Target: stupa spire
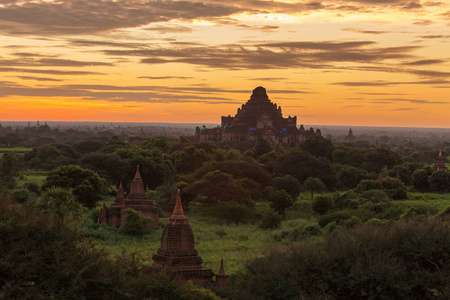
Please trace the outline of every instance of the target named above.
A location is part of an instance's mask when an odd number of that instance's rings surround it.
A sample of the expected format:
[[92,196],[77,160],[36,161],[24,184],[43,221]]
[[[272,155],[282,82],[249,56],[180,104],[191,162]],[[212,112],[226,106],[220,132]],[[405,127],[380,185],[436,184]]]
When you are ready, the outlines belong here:
[[185,215],[184,214],[183,208],[181,202],[180,191],[178,188],[176,198],[176,202],[171,219],[176,219],[180,220],[182,219],[186,219]]
[[221,259],[220,267],[218,273],[220,275],[226,275],[223,264],[223,259]]
[[136,179],[140,179],[141,177],[139,169],[139,165],[137,165],[136,174],[135,172],[135,177],[134,178]]

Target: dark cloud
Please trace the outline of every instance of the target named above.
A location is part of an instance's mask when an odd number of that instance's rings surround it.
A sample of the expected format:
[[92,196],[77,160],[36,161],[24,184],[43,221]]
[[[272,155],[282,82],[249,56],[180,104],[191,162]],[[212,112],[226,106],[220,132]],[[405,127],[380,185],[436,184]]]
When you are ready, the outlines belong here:
[[405,63],[405,65],[419,65],[417,66],[425,65],[438,64],[447,62],[445,61],[447,60],[439,59],[428,59],[426,60],[419,60],[412,62]]
[[433,21],[429,20],[420,20],[413,22],[414,25],[423,26],[428,26],[434,23]]
[[24,76],[15,76],[17,77],[24,80],[28,80],[43,81],[62,81],[64,80],[52,78],[40,77]]
[[391,32],[387,31],[379,31],[369,30],[365,30],[354,28],[343,28],[345,29],[340,29],[344,31],[349,31],[358,33],[369,34],[377,35],[389,33]]
[[62,75],[95,75],[93,74],[99,75],[104,73],[86,71],[74,71],[56,70],[52,70],[30,69],[1,67],[0,72],[7,72],[26,73],[41,74]]
[[137,78],[146,79],[158,80],[165,79],[163,80],[170,79],[193,79],[194,77],[175,76],[142,76],[141,76]]
[[401,108],[391,109],[391,111],[407,111],[418,110],[418,108],[411,108],[407,107],[405,108]]
[[147,31],[153,31],[157,32],[161,34],[174,33],[189,33],[193,31],[193,29],[185,26],[175,25],[168,26],[164,25],[155,25],[144,29]]
[[37,59],[31,58],[19,58],[21,59],[0,60],[0,66],[15,66],[38,67],[79,67],[102,66],[112,66],[112,64],[103,62],[85,61],[79,61],[66,59],[46,58],[41,58]]
[[424,100],[414,99],[396,98],[390,98],[386,99],[378,99],[383,101],[398,102],[405,102],[417,104],[448,104],[448,102],[434,101]]
[[116,57],[142,57],[141,62],[147,64],[178,63],[184,63],[213,68],[238,70],[247,69],[277,69],[290,68],[340,69],[333,64],[341,62],[357,62],[365,64],[377,63],[389,59],[401,59],[413,57],[410,52],[420,48],[411,46],[401,47],[377,47],[375,41],[341,42],[326,41],[324,42],[286,42],[246,45],[233,44],[213,46],[201,45],[197,46],[181,45],[177,47],[165,48],[154,45],[145,49],[119,50],[103,50],[105,54]]
[[64,0],[52,2],[25,2],[17,0],[4,4],[0,9],[0,30],[7,31],[13,34],[30,34],[39,32],[41,34],[78,34],[96,32],[121,28],[136,27],[156,22],[165,22],[173,19],[188,20],[213,17],[226,16],[243,10],[236,6],[217,3],[190,1],[170,1],[158,0],[154,1],[126,0],[118,1],[106,0],[102,1],[80,0]]
[[286,80],[289,78],[281,77],[262,77],[258,78],[249,78],[245,80],[259,81],[263,82],[274,81]]
[[348,86],[359,87],[357,86],[364,87],[370,86],[375,87],[381,87],[399,85],[420,85],[422,84],[427,85],[446,84],[450,84],[450,81],[442,80],[426,80],[422,81],[418,81],[400,82],[378,81],[358,82],[338,82],[332,83],[330,84],[337,85]]
[[425,35],[423,36],[419,36],[420,38],[427,39],[445,39],[450,38],[450,35]]

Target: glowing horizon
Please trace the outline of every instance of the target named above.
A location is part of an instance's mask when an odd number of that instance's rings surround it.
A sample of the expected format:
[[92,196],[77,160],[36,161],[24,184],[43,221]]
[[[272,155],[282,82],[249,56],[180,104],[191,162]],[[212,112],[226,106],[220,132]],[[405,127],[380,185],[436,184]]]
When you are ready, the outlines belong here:
[[222,115],[234,115],[239,107],[249,99],[253,88],[264,86],[271,101],[281,106],[284,116],[297,116],[297,124],[450,128],[450,71],[450,3],[415,0],[408,1],[392,0],[273,1],[167,1],[163,0],[149,1],[126,0],[94,2],[83,0],[73,3],[69,0],[49,1],[9,0],[0,5],[0,102],[2,106],[0,121],[24,120],[125,122],[208,123],[218,124]]

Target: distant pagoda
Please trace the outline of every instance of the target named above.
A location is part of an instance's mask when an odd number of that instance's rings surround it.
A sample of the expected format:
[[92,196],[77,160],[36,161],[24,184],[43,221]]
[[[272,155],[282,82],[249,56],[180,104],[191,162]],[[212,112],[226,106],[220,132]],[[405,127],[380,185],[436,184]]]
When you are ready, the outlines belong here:
[[108,224],[111,226],[119,226],[126,221],[126,215],[123,211],[124,209],[129,208],[139,211],[146,217],[150,219],[153,226],[159,225],[159,209],[153,205],[153,202],[146,196],[144,184],[140,175],[139,166],[137,166],[136,174],[131,184],[130,192],[125,199],[123,186],[121,181],[118,189],[117,196],[113,204],[109,208],[103,205],[100,216],[100,223],[104,224]]
[[266,89],[260,86],[254,89],[250,99],[238,109],[235,116],[222,116],[221,121],[221,126],[214,128],[208,129],[204,126],[195,128],[195,142],[212,141],[210,140],[219,141],[225,140],[234,141],[242,141],[264,139],[270,142],[277,142],[288,143],[302,141],[309,136],[322,134],[318,128],[315,132],[313,127],[306,131],[302,125],[297,129],[297,116],[284,118],[282,114],[282,108],[275,103],[272,103],[267,94]]
[[442,151],[440,151],[438,157],[437,156],[435,164],[433,168],[435,170],[442,170],[448,172],[448,168],[445,165],[445,158],[442,154]]

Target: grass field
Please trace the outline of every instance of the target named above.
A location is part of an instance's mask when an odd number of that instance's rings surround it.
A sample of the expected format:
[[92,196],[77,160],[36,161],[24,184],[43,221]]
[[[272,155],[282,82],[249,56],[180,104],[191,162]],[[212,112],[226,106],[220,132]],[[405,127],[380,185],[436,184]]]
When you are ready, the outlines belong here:
[[26,183],[36,183],[40,187],[45,180],[47,176],[46,172],[28,170],[28,171],[22,174],[21,175],[17,181],[17,186],[21,186]]
[[[224,259],[225,269],[228,274],[235,274],[248,261],[264,255],[274,245],[282,243],[292,243],[292,241],[276,241],[275,236],[279,236],[283,231],[291,231],[302,228],[306,225],[316,223],[316,217],[311,208],[310,193],[302,193],[292,207],[287,210],[284,220],[278,230],[263,230],[258,228],[258,224],[229,224],[205,215],[201,207],[191,203],[188,219],[195,237],[196,249],[203,260],[203,266],[210,268],[217,272],[219,267],[220,259]],[[160,242],[163,231],[163,226],[154,227],[149,234],[142,237],[134,237],[123,234],[119,229],[105,225],[94,224],[94,219],[98,216],[99,206],[96,211],[85,212],[82,228],[88,240],[107,250],[113,258],[120,256],[123,252],[132,253],[145,264],[152,264],[152,257],[160,246]],[[413,207],[418,214],[435,214],[442,210],[450,205],[450,194],[418,193],[409,193],[409,199],[402,201],[391,201],[392,205],[402,208],[404,212]],[[269,208],[266,203],[258,203],[256,209],[262,211]],[[114,197],[108,197],[104,202],[108,206],[114,201]],[[160,218],[160,224],[167,224],[167,218]]]

